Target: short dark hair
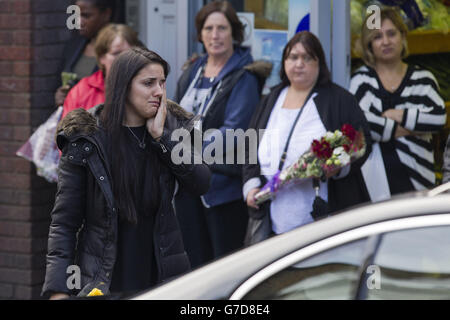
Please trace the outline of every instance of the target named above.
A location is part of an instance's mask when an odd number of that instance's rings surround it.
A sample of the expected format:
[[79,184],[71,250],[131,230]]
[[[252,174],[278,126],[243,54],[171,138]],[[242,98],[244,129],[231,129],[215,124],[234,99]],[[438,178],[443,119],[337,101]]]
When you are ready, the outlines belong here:
[[103,11],[109,8],[114,14],[115,4],[116,0],[77,0],[74,2],[81,1],[87,2],[89,3],[100,10],[101,11]]
[[201,33],[204,24],[209,15],[215,12],[220,12],[224,14],[231,26],[232,30],[232,38],[239,44],[243,43],[244,37],[244,27],[239,19],[235,10],[232,6],[230,2],[226,1],[214,1],[205,5],[197,14],[195,20],[195,24],[197,32],[197,38],[199,42],[202,42],[201,37]]
[[[137,185],[135,179],[136,174],[135,169],[130,163],[126,147],[126,138],[123,133],[122,127],[125,115],[125,110],[132,81],[139,72],[145,67],[150,64],[160,64],[163,68],[166,79],[170,70],[169,64],[161,57],[156,53],[144,48],[134,47],[122,53],[115,59],[111,67],[110,74],[106,77],[105,92],[105,101],[104,108],[100,115],[100,121],[106,132],[108,151],[111,162],[111,172],[113,184],[113,194],[118,206],[120,216],[132,223],[137,223],[137,209],[134,205],[133,198],[138,194]],[[152,182],[155,193],[151,195],[152,203],[158,203],[158,169],[158,163],[156,162],[152,165],[155,169],[155,174]]]
[[318,60],[319,66],[319,75],[317,81],[319,85],[325,84],[331,81],[331,75],[326,63],[325,56],[322,46],[318,38],[312,33],[308,31],[302,31],[293,36],[289,42],[286,45],[283,51],[280,72],[280,78],[282,83],[286,86],[290,85],[290,82],[286,74],[284,66],[284,62],[289,55],[292,49],[297,43],[301,43],[305,49],[308,54],[316,60]]

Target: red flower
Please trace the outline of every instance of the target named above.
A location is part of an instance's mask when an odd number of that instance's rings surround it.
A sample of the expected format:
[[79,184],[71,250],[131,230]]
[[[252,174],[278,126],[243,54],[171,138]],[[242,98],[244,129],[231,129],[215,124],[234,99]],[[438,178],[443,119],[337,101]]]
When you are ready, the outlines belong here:
[[331,157],[332,155],[332,151],[331,147],[329,143],[323,139],[321,141],[315,140],[313,140],[311,147],[312,148],[312,152],[319,158],[323,159],[327,159]]
[[344,124],[341,129],[341,132],[353,142],[355,140],[357,133],[357,131],[349,124]]
[[347,144],[344,144],[343,147],[346,153],[347,152],[348,153],[351,149],[351,145]]

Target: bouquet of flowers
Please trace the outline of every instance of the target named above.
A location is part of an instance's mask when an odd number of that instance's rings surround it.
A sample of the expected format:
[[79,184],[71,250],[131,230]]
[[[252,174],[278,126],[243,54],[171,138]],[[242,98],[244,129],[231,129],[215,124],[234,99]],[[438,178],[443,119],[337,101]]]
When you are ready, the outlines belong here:
[[328,174],[344,167],[364,155],[366,146],[363,132],[357,131],[349,124],[344,124],[341,129],[334,132],[328,132],[318,140],[313,140],[309,151],[305,153],[292,165],[276,173],[272,179],[255,195],[255,200],[258,205],[274,197],[277,192],[285,186],[291,183],[296,183],[308,178],[313,178],[324,179]]

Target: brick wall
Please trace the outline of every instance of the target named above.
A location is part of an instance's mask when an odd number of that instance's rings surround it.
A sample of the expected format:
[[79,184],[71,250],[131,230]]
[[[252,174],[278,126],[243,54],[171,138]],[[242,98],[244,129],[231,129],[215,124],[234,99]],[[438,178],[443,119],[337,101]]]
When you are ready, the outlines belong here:
[[36,176],[34,165],[15,155],[16,150],[25,142],[33,131],[54,111],[53,96],[57,83],[56,69],[62,54],[63,44],[69,37],[69,32],[66,27],[66,9],[71,0],[0,0],[0,299],[38,299],[44,278],[45,266],[45,258],[50,212],[53,205],[55,186]]

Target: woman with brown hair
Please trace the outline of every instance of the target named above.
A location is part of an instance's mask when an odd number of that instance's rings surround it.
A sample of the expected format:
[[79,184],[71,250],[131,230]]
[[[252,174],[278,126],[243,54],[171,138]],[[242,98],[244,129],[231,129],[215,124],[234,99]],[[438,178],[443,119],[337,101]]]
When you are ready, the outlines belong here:
[[420,67],[406,64],[403,60],[408,54],[407,41],[407,29],[399,13],[394,9],[381,9],[381,29],[371,29],[367,28],[367,18],[362,27],[362,37],[363,59],[366,65],[358,69],[352,77],[349,89],[356,97],[369,123],[372,138],[375,142],[372,153],[362,168],[365,183],[372,201],[378,201],[390,198],[392,195],[415,190],[421,190],[433,187],[435,183],[433,147],[431,143],[432,133],[441,129],[446,121],[446,113],[443,99],[439,95],[438,83],[432,73]]
[[[244,166],[243,193],[249,209],[249,214],[252,219],[262,219],[269,215],[271,223],[270,233],[281,234],[313,221],[313,202],[316,196],[313,186],[313,179],[308,179],[304,182],[287,187],[279,191],[273,200],[265,202],[259,207],[255,202],[255,195],[278,171],[294,163],[304,152],[308,151],[314,139],[319,139],[328,131],[340,130],[343,124],[350,124],[356,129],[363,130],[366,137],[367,149],[370,153],[370,137],[367,123],[353,96],[342,88],[331,82],[329,70],[326,64],[324,52],[318,38],[309,32],[304,31],[297,34],[288,42],[283,51],[280,74],[281,82],[261,102],[250,123],[250,128],[257,130],[266,129],[257,146],[257,164],[252,164],[247,160]],[[321,198],[328,202],[331,213],[368,200],[367,196],[360,187],[362,181],[359,167],[365,160],[365,156],[338,172],[334,172],[328,176],[326,181],[321,181],[319,192]],[[254,234],[248,234],[248,245],[263,239],[253,239]],[[249,155],[248,147],[245,155]]]
[[[178,128],[192,129],[192,117],[174,103],[166,99],[166,79],[170,69],[168,63],[154,52],[139,48],[134,48],[119,55],[113,62],[106,84],[106,103],[89,110],[76,109],[59,123],[57,142],[62,154],[59,166],[59,178],[55,204],[52,212],[48,246],[46,275],[42,293],[52,299],[65,298],[70,294],[78,294],[82,288],[91,288],[100,285],[104,294],[110,292],[133,292],[153,286],[190,269],[172,202],[177,183],[188,188],[194,195],[199,196],[208,190],[210,174],[208,167],[203,164],[176,164],[172,161],[171,152],[175,145],[171,140],[171,133]],[[79,267],[81,280],[80,287],[69,287],[67,270],[75,265]]]
[[209,162],[212,172],[211,187],[208,193],[201,197],[193,197],[181,188],[175,200],[177,210],[180,214],[180,223],[188,254],[193,267],[198,266],[242,247],[247,219],[246,207],[241,194],[242,166],[236,163],[228,164],[227,157],[231,154],[236,155],[238,146],[232,141],[226,142],[226,130],[247,129],[249,121],[259,101],[262,86],[271,69],[271,65],[254,63],[249,49],[240,45],[244,39],[244,28],[231,4],[227,1],[211,1],[198,12],[195,21],[198,39],[204,46],[207,54],[191,62],[178,81],[175,99],[183,108],[199,117],[203,132],[214,130],[215,135],[203,137],[203,150],[207,150],[218,138],[223,140],[227,150],[220,153],[216,150],[215,157],[221,160],[222,164]]
[[124,51],[129,49],[133,46],[137,46],[141,44],[135,31],[129,26],[122,24],[109,24],[100,31],[96,39],[95,46],[95,52],[98,66],[101,69],[91,75],[80,80],[69,92],[65,100],[62,117],[64,118],[70,111],[79,108],[89,109],[105,101],[105,79],[109,73],[112,63],[117,56]]

